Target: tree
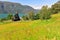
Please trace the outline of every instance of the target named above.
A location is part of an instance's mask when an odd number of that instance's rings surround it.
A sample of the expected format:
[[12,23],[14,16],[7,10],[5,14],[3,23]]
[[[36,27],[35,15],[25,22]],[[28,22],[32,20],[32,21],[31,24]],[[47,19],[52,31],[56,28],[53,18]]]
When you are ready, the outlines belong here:
[[60,12],[60,1],[58,1],[58,2],[53,5],[52,4],[51,10],[53,11],[50,11],[54,14]]
[[13,15],[12,14],[8,14],[7,18],[8,20],[12,19]]
[[6,21],[12,19],[13,14],[12,16],[12,14],[8,14],[8,16],[4,18],[1,18],[0,20],[1,22]]
[[29,17],[28,15],[29,19],[34,20],[34,17],[35,15],[33,11],[31,11],[28,13]]
[[50,13],[51,15],[50,8],[49,10],[48,6],[43,6],[41,10],[40,11],[40,18],[41,20],[45,19],[49,19],[50,17]]
[[34,15],[33,19],[36,20],[40,19],[40,17],[39,13],[38,13]]
[[25,20],[29,20],[28,16],[27,15],[22,17],[24,21]]

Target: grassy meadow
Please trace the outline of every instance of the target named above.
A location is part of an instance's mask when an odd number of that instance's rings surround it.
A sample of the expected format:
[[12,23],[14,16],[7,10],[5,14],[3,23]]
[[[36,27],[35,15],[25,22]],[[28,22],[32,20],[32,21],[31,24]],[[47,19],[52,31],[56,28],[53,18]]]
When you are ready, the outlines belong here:
[[45,20],[40,20],[28,21],[24,21],[10,22],[6,22],[0,23],[0,40],[60,40],[60,14],[59,14],[50,15],[53,17],[51,19]]

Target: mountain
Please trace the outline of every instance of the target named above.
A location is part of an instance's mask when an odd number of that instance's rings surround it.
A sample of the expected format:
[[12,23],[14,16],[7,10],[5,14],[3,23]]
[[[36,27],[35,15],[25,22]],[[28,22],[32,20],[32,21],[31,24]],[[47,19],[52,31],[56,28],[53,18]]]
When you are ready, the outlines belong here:
[[19,3],[8,2],[0,1],[0,13],[16,13],[17,10],[19,13],[28,13],[29,11],[33,11],[35,10],[31,7],[27,5],[22,5]]
[[41,9],[34,9],[34,13],[38,13],[40,10]]

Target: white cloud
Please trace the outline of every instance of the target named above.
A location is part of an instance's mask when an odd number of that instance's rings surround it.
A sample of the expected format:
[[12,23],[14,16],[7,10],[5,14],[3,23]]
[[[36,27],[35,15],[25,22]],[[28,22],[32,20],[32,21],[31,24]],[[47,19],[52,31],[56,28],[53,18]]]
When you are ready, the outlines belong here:
[[35,9],[41,9],[42,5],[28,5],[34,8]]
[[35,9],[41,9],[41,6],[31,6]]
[[[44,5],[28,5],[34,8],[34,9],[41,9],[42,8],[42,6],[44,6]],[[51,5],[48,5],[48,7],[51,7]],[[45,6],[47,6],[45,5]]]

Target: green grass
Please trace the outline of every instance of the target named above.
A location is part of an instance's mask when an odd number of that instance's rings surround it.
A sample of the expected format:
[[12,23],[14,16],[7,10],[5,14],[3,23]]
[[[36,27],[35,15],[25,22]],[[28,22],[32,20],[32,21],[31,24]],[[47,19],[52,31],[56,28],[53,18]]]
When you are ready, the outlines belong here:
[[54,14],[56,15],[52,15],[52,18],[48,20],[39,20],[29,21],[25,21],[11,22],[6,22],[2,24],[0,22],[0,40],[60,40],[60,14]]

